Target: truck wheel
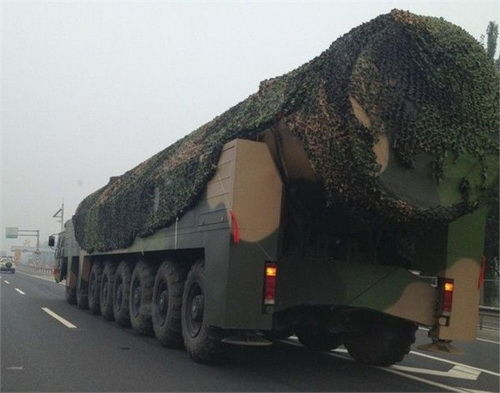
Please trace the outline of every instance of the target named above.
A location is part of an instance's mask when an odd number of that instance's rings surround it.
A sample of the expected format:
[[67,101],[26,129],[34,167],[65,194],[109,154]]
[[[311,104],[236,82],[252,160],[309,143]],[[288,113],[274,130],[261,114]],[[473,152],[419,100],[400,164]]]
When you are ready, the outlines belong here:
[[72,304],[74,304],[73,305],[77,303],[76,293],[76,289],[68,286],[65,286],[65,296],[67,303]]
[[113,309],[113,289],[116,266],[115,264],[109,261],[105,261],[104,267],[101,280],[100,291],[100,310],[103,317],[108,320],[114,320]]
[[317,351],[327,351],[335,349],[342,345],[342,336],[339,334],[332,333],[325,327],[313,325],[305,325],[296,328],[295,331],[300,343],[310,350]]
[[204,311],[206,291],[206,280],[203,266],[201,262],[197,262],[192,267],[187,278],[184,290],[182,305],[182,332],[185,346],[191,358],[195,361],[201,363],[218,363],[227,359],[228,351],[227,345],[222,342],[223,337],[222,332],[208,325]]
[[155,279],[155,265],[143,261],[139,261],[134,268],[131,279],[130,296],[130,302],[129,306],[130,314],[130,321],[133,329],[145,335],[152,335],[153,331],[151,313],[151,305],[153,294],[153,290]]
[[129,306],[130,290],[130,286],[132,271],[130,263],[126,261],[121,261],[116,270],[113,288],[113,315],[116,322],[120,325],[126,327],[130,326]]
[[94,314],[100,314],[100,292],[102,277],[102,264],[99,262],[94,262],[92,266],[89,278],[88,297],[88,302],[90,311]]
[[154,283],[152,303],[152,324],[156,338],[165,346],[172,348],[181,348],[183,345],[183,340],[181,326],[181,308],[183,291],[188,269],[184,265],[167,260],[162,263],[157,272]]
[[88,309],[88,289],[86,283],[83,283],[82,280],[78,279],[77,283],[76,294],[76,299],[77,307],[81,309]]
[[344,341],[349,354],[357,361],[366,364],[380,366],[389,366],[402,360],[405,355],[409,353],[411,346],[415,341],[415,337],[416,325],[408,323],[394,324],[388,324],[378,323],[368,327],[361,332],[346,334]]

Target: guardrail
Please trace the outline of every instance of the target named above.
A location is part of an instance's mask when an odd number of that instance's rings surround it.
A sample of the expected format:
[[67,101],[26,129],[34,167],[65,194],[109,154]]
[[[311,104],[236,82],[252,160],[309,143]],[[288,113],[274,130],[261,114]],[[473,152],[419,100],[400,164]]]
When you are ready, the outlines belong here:
[[488,328],[488,329],[499,330],[500,326],[499,321],[499,313],[500,309],[496,307],[480,306],[479,309],[479,329]]
[[479,307],[480,311],[488,312],[492,313],[499,314],[500,310],[500,308],[494,307],[485,306],[481,306]]
[[500,305],[499,296],[500,284],[499,279],[486,279],[483,284],[481,288],[480,299],[480,307],[488,307],[489,310],[498,310]]
[[46,273],[47,274],[52,274],[54,269],[40,266],[24,265],[18,265],[18,269],[20,266],[24,268],[28,268],[36,272]]

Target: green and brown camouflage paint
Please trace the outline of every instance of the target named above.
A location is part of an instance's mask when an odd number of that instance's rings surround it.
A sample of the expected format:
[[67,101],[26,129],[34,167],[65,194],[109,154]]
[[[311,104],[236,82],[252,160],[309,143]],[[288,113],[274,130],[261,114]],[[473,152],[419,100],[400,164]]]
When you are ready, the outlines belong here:
[[[284,128],[300,140],[315,177],[320,181],[324,201],[328,207],[342,207],[375,228],[415,225],[445,224],[474,209],[482,183],[461,182],[460,197],[452,204],[438,205],[435,192],[427,193],[426,186],[435,191],[435,183],[443,180],[446,160],[467,154],[474,158],[482,175],[487,172],[484,157],[497,152],[498,112],[498,77],[493,63],[476,40],[460,28],[442,19],[415,15],[408,12],[393,10],[357,27],[337,40],[319,56],[288,74],[262,82],[259,91],[179,141],[108,184],[82,201],[74,217],[76,236],[80,245],[89,252],[114,250],[129,247],[137,236],[148,237],[156,230],[171,224],[196,204],[215,168],[224,144],[236,138],[258,140],[267,129]],[[423,168],[433,175],[417,185],[423,190],[415,201],[411,180],[402,187],[398,177],[411,172],[413,177]],[[399,171],[390,167],[391,161],[398,164]]]
[[[82,201],[73,219],[77,240],[85,251],[80,252],[80,281],[84,279],[93,258],[104,256],[129,256],[161,251],[202,250],[208,282],[206,310],[210,325],[238,329],[271,329],[273,317],[262,310],[263,273],[265,260],[279,263],[276,312],[303,305],[349,307],[379,311],[430,326],[436,323],[437,290],[423,279],[407,271],[411,268],[429,276],[440,275],[456,279],[453,314],[459,317],[477,310],[477,276],[485,225],[479,207],[484,192],[495,179],[498,121],[498,76],[478,43],[460,28],[440,19],[419,16],[396,10],[356,28],[333,43],[327,51],[291,73],[262,83],[258,92],[204,126],[102,188]],[[460,328],[455,316],[436,330],[440,338],[472,338],[474,318]],[[240,230],[240,242],[232,241],[236,224]]]

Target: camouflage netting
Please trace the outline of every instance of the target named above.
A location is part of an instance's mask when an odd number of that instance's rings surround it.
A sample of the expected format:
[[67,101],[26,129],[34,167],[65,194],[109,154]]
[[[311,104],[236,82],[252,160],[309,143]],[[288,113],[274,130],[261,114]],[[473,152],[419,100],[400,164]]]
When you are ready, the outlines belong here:
[[[486,155],[497,152],[498,108],[498,78],[493,64],[477,41],[462,29],[441,19],[394,10],[354,29],[337,40],[321,55],[288,74],[262,82],[259,91],[221,115],[87,197],[79,206],[73,218],[78,242],[87,251],[105,251],[129,246],[136,236],[147,236],[157,229],[169,224],[194,204],[214,171],[223,144],[235,138],[256,139],[261,132],[274,127],[280,122],[302,141],[312,166],[324,190],[327,203],[348,208],[370,221],[388,225],[424,222],[429,219],[447,221],[455,218],[474,207],[477,203],[469,195],[477,195],[465,179],[462,185],[464,199],[455,205],[426,208],[418,207],[384,190],[377,178],[379,169],[372,148],[381,134],[388,134],[393,154],[401,165],[412,169],[416,155],[423,152],[432,154],[436,184],[443,179],[443,164],[447,156],[469,153],[483,166]],[[354,115],[349,97],[353,97],[370,116],[371,125],[368,129]],[[484,168],[483,178],[488,177]]]

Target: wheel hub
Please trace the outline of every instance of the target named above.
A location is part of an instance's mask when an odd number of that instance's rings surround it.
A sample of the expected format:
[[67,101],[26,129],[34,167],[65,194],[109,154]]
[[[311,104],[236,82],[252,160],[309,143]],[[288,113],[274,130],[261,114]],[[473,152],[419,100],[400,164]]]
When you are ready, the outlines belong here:
[[203,295],[198,295],[193,298],[193,301],[191,309],[192,319],[195,321],[199,322],[202,320],[203,314]]
[[198,283],[194,282],[189,289],[187,302],[186,305],[186,311],[185,319],[187,331],[191,337],[196,337],[200,332],[202,328],[203,323],[204,307],[204,296],[200,287]]
[[166,315],[168,304],[168,299],[167,297],[168,295],[166,291],[162,291],[159,302],[160,308],[160,312],[162,315],[162,316]]
[[168,289],[165,283],[161,282],[159,286],[159,292],[155,302],[157,306],[159,321],[162,327],[165,323],[167,318],[168,310]]

